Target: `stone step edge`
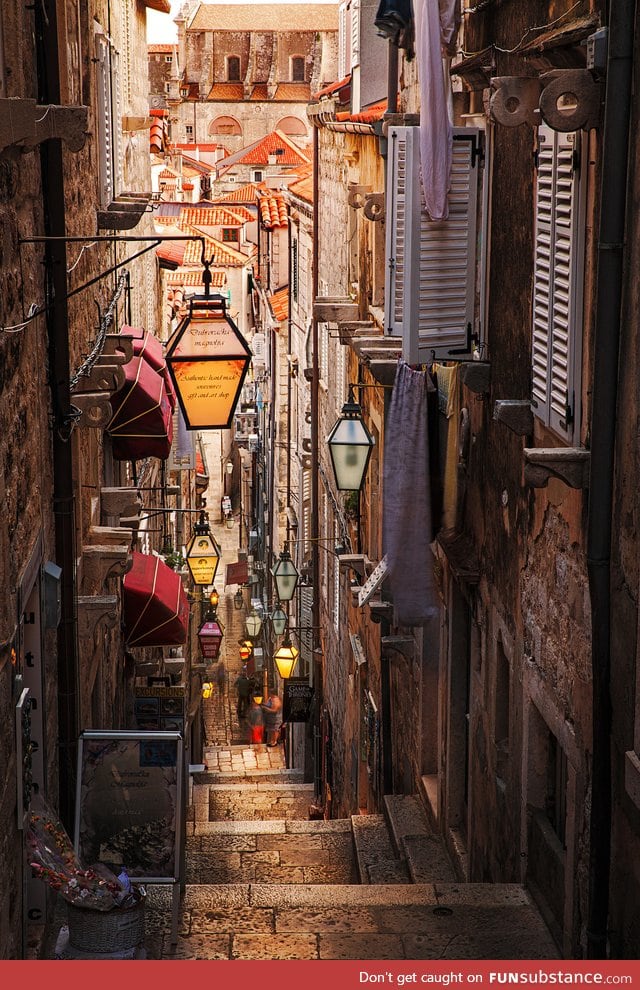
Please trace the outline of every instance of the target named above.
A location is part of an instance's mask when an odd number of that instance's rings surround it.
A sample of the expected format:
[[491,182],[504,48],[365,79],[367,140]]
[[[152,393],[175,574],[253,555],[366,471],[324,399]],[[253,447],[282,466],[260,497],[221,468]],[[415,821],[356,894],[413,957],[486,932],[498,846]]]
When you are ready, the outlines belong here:
[[372,861],[370,855],[371,850],[367,848],[367,838],[373,832],[379,833],[384,830],[388,846],[389,860],[400,863],[396,858],[392,840],[389,835],[388,825],[384,815],[377,814],[375,815],[352,815],[351,821],[356,864],[360,883],[369,886],[371,882],[368,867],[373,865],[377,865],[377,861]]
[[188,834],[198,835],[233,835],[256,834],[281,834],[294,835],[317,834],[342,834],[351,832],[351,821],[338,819],[329,821],[310,821],[306,819],[273,819],[267,820],[255,819],[257,820],[219,821],[204,821],[192,823],[188,823]]
[[267,781],[263,783],[259,780],[245,780],[235,783],[231,782],[194,784],[194,788],[203,788],[217,792],[226,791],[235,793],[254,792],[274,792],[279,794],[289,792],[293,795],[313,794],[315,789],[313,784],[299,783],[286,783],[280,784]]
[[[464,884],[439,882],[430,884],[339,885],[267,884],[254,883],[207,885],[185,885],[184,909],[210,910],[214,907],[316,908],[343,906],[398,906],[421,905],[429,907],[470,908],[474,907],[495,908],[530,908],[535,905],[523,887],[517,884]],[[169,910],[171,903],[171,885],[147,885],[147,907],[152,910]]]

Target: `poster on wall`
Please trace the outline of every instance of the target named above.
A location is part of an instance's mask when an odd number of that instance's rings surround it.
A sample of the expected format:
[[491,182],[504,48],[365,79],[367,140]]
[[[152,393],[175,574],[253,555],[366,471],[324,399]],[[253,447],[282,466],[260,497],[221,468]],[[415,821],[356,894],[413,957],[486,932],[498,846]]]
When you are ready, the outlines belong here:
[[178,731],[97,731],[83,733],[79,738],[75,833],[75,849],[83,864],[103,863],[117,874],[124,869],[132,879],[142,882],[178,882],[183,758],[183,741]]
[[313,694],[313,689],[306,678],[288,678],[284,683],[283,708],[283,722],[307,722],[310,717]]

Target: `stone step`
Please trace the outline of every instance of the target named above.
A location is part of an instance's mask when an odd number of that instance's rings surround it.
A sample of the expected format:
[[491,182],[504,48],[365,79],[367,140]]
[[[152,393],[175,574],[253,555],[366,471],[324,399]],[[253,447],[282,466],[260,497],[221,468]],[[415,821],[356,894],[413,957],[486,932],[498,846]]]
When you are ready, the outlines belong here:
[[417,797],[410,795],[386,795],[384,799],[385,815],[389,825],[396,851],[406,862],[410,878],[416,884],[441,881],[454,882],[457,878],[441,838],[431,829],[422,801]]
[[335,959],[352,960],[395,959],[556,959],[560,956],[539,914],[524,889],[518,885],[480,884],[295,885],[268,883],[187,886],[180,913],[177,945],[171,946],[171,888],[148,885],[145,950],[149,959]]
[[347,821],[346,828],[325,829],[316,827],[325,823],[311,822],[303,823],[315,827],[295,832],[289,826],[296,823],[263,821],[223,822],[210,823],[219,827],[204,832],[194,826],[193,834],[187,836],[186,881],[191,884],[228,883],[353,884],[358,882],[351,830]]
[[383,815],[358,815],[351,818],[354,843],[360,883],[365,884],[396,884],[409,882],[409,876],[405,863],[397,858],[391,842],[386,821]]
[[197,786],[193,787],[193,801],[195,812],[195,821],[206,821],[296,819],[309,819],[309,806],[313,803],[314,789],[312,784],[266,781],[260,776],[255,779],[247,779],[237,783],[223,783]]

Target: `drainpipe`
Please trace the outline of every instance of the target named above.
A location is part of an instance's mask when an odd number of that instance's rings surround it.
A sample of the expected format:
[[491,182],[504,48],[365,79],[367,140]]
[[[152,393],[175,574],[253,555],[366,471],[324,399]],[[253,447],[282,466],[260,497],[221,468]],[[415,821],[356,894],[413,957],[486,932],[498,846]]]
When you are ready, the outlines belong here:
[[610,647],[611,613],[610,575],[619,349],[623,271],[628,157],[636,0],[620,0],[609,6],[610,14],[602,154],[599,240],[598,244],[593,387],[587,546],[587,562],[592,615],[592,689],[593,751],[587,951],[588,958],[603,959],[607,957],[607,940],[611,847],[611,746]]
[[[318,323],[314,311],[311,329],[312,352],[311,407],[311,491],[310,540],[312,559],[312,581],[313,593],[312,606],[313,684],[314,688],[313,755],[315,763],[313,774],[316,798],[322,795],[325,783],[322,778],[323,752],[321,715],[323,706],[323,680],[322,655],[319,649],[320,585],[319,550],[319,390],[318,340]],[[318,126],[313,126],[313,191],[312,266],[312,295],[314,310],[319,288],[318,260],[319,232],[318,210],[319,204],[319,143]]]
[[[57,649],[59,762],[59,808],[62,822],[70,831],[74,820],[76,757],[76,746],[79,727],[78,698],[78,664],[75,605],[75,526],[71,434],[73,419],[71,415],[67,289],[67,256],[65,240],[48,241],[45,247],[46,294],[49,305],[46,312],[49,361],[49,376],[53,414],[52,446],[53,460],[53,503],[56,560],[61,567],[61,621],[58,628]],[[61,104],[56,0],[45,0],[43,6],[35,6],[39,53],[39,99],[44,104]],[[40,148],[45,234],[63,238],[66,234],[63,159],[61,139],[43,141]]]

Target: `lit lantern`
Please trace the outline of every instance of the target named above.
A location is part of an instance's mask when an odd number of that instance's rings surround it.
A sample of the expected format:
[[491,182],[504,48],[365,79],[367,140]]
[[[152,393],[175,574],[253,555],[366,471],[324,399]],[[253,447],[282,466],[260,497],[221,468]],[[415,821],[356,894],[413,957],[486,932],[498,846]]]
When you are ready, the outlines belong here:
[[203,682],[202,687],[202,698],[206,700],[210,699],[213,694],[213,682]]
[[299,656],[299,652],[296,647],[292,645],[288,637],[283,643],[274,656],[274,661],[280,676],[283,680],[288,679],[291,675]]
[[166,361],[187,427],[191,430],[230,428],[235,409],[252,356],[247,343],[226,310],[226,301],[222,295],[213,295],[207,299],[200,297],[192,298],[189,312],[179,325],[169,343],[166,355]]
[[255,640],[259,635],[262,627],[262,620],[260,616],[257,612],[253,611],[246,617],[246,626],[247,632],[251,640]]
[[221,555],[220,548],[210,531],[209,526],[205,519],[204,513],[202,513],[199,521],[194,528],[194,535],[187,549],[186,560],[191,576],[195,584],[201,586],[213,584]]
[[252,644],[248,641],[246,641],[242,643],[241,642],[239,650],[240,659],[245,663],[249,660],[253,651]]

